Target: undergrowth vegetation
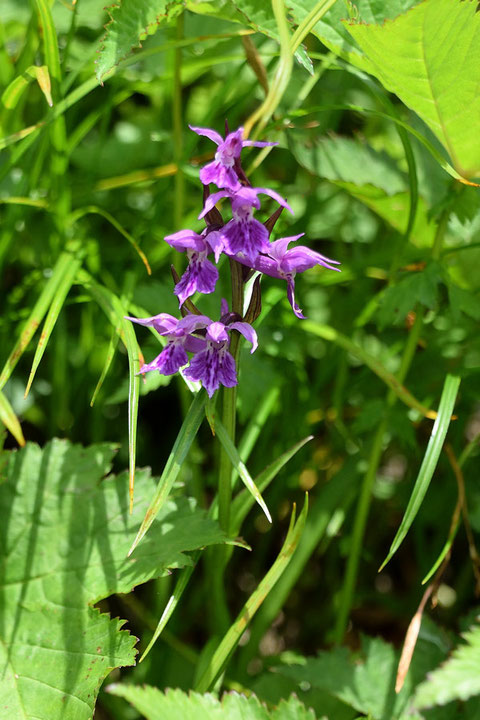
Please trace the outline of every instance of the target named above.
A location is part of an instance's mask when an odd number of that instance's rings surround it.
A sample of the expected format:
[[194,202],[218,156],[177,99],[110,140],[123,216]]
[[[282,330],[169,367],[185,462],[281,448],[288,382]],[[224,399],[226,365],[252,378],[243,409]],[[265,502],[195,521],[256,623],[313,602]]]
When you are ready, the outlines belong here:
[[1,267],[0,454],[0,716],[14,720],[217,720],[461,720],[480,719],[480,629],[478,624],[480,501],[478,441],[480,437],[480,14],[477,0],[119,0],[104,10],[104,0],[2,0],[0,16],[0,263]]

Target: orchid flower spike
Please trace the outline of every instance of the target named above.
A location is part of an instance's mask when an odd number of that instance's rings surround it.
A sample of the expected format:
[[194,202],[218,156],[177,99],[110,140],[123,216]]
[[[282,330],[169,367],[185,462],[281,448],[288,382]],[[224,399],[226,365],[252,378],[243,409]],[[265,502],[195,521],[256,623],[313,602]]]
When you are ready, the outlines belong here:
[[205,185],[212,183],[216,184],[220,188],[227,188],[234,191],[240,188],[240,184],[237,173],[235,169],[235,164],[239,160],[242,148],[248,146],[262,147],[269,146],[274,146],[279,143],[273,142],[263,142],[247,140],[243,140],[243,127],[238,128],[236,131],[229,133],[224,140],[219,133],[212,129],[208,128],[195,127],[189,125],[190,129],[199,135],[206,136],[218,146],[214,161],[203,167],[200,171],[200,180]]

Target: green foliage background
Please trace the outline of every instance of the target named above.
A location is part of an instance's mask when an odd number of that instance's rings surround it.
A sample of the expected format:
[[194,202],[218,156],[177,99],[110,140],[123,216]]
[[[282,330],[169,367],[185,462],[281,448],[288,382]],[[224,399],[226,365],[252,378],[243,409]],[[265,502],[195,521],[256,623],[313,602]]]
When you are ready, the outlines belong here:
[[[478,113],[480,15],[473,0],[336,1],[296,47],[295,33],[324,4],[301,0],[282,5],[288,45],[270,2],[124,0],[105,11],[100,1],[3,0],[0,22],[0,262],[2,273],[0,416],[7,428],[2,456],[2,650],[7,671],[0,679],[1,707],[19,696],[9,717],[62,717],[62,703],[47,687],[64,688],[69,669],[68,647],[78,642],[79,626],[96,617],[113,643],[107,663],[111,688],[101,689],[94,717],[126,720],[161,717],[292,718],[477,718],[479,710],[477,598],[479,568],[472,544],[480,528],[477,439],[480,429],[479,335],[480,243]],[[253,477],[305,436],[314,435],[261,491],[274,520],[271,527],[253,501],[239,532],[253,551],[235,547],[226,574],[226,598],[234,618],[275,561],[284,540],[292,507],[309,490],[309,515],[292,560],[260,608],[226,669],[224,689],[255,693],[258,699],[186,694],[196,686],[222,636],[211,586],[215,554],[202,548],[225,539],[215,523],[204,516],[215,494],[218,444],[204,422],[172,482],[172,496],[131,558],[140,557],[176,525],[168,513],[198,518],[203,530],[190,538],[175,530],[175,545],[141,562],[123,584],[117,579],[155,488],[147,470],[137,471],[133,517],[128,517],[128,468],[136,444],[136,462],[160,477],[191,400],[181,378],[135,377],[140,351],[148,362],[159,352],[155,336],[134,331],[122,316],[177,312],[169,265],[184,266],[162,237],[182,228],[198,229],[202,196],[197,169],[212,156],[212,144],[188,131],[187,124],[231,129],[247,123],[265,98],[265,77],[276,105],[251,130],[280,145],[271,152],[245,151],[244,164],[256,187],[270,186],[287,198],[295,217],[280,216],[276,237],[305,233],[305,244],[343,263],[339,274],[316,268],[296,278],[299,302],[309,320],[295,319],[280,282],[263,278],[258,353],[241,355],[238,448]],[[403,691],[394,696],[398,652],[424,591],[421,585],[447,543],[450,554],[433,609],[429,605]],[[144,661],[132,668],[134,639],[104,613],[122,617],[144,651],[181,573],[166,569],[192,566],[201,558],[167,628]],[[83,684],[68,679],[71,718],[90,718],[105,669]],[[464,483],[470,539],[451,522],[458,495],[456,460]],[[222,267],[220,293],[202,298],[201,311],[217,317],[219,297],[228,297],[230,287]],[[381,574],[376,574],[403,520],[409,532]],[[33,582],[37,563],[58,569],[40,592]],[[78,580],[96,562],[90,593],[78,591],[68,572]],[[30,654],[34,645],[60,653],[51,666]],[[440,411],[438,453],[428,450],[436,410]],[[112,553],[111,583],[100,587],[107,545]],[[78,678],[89,663],[83,641],[78,646]],[[275,69],[286,54],[294,58],[278,81]],[[409,505],[414,487],[426,495],[418,508]],[[99,507],[106,509],[101,536],[96,536]],[[50,603],[58,604],[61,622],[54,622]],[[36,686],[31,667],[46,671]],[[61,470],[48,459],[66,457]]]

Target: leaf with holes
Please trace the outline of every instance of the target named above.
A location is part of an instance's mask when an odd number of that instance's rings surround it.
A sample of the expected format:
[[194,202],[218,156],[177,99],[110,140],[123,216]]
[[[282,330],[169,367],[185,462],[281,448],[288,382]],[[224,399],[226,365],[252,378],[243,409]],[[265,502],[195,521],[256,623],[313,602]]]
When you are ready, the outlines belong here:
[[191,563],[185,552],[224,540],[217,525],[185,498],[165,503],[153,524],[147,539],[129,559],[127,553],[145,513],[155,483],[147,470],[137,471],[136,498],[132,516],[128,511],[128,474],[104,477],[110,469],[115,447],[105,444],[84,448],[56,439],[43,449],[29,443],[23,450],[4,454],[1,475],[3,479],[0,512],[0,544],[2,559],[0,566],[0,666],[0,707],[14,720],[87,720],[91,718],[100,684],[112,668],[134,664],[136,639],[122,628],[123,621],[101,613],[92,605],[112,594],[130,592],[132,587]]

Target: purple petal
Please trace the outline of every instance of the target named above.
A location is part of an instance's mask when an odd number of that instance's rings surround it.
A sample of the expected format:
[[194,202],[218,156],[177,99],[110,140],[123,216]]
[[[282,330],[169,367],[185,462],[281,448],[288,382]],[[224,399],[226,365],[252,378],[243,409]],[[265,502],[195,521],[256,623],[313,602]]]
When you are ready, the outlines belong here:
[[258,345],[258,341],[256,332],[250,324],[245,322],[234,322],[228,326],[228,330],[234,329],[241,333],[245,338],[249,342],[252,344],[252,348],[250,352],[253,353],[257,349]]
[[279,204],[284,207],[293,215],[293,211],[286,201],[275,191],[268,188],[255,188],[256,194],[266,194],[275,200]]
[[234,255],[240,254],[244,256],[253,263],[260,252],[268,252],[268,231],[260,222],[253,218],[246,220],[232,220],[224,227],[223,232],[225,240],[225,250],[227,254]]
[[198,217],[200,219],[202,219],[215,205],[221,198],[230,196],[230,192],[227,190],[220,190],[211,195],[210,194],[206,200],[204,208]]
[[235,362],[230,353],[223,348],[219,349],[212,346],[192,357],[189,367],[184,372],[184,376],[194,381],[200,381],[210,397],[211,397],[221,384],[227,387],[232,387],[237,385]]
[[233,191],[237,190],[240,186],[238,177],[233,167],[227,167],[218,160],[215,160],[203,167],[200,171],[200,179],[203,184],[206,185],[213,183],[220,188],[227,188]]
[[221,316],[223,316],[229,313],[229,308],[227,300],[224,298],[222,298],[221,301]]
[[248,140],[244,140],[242,143],[243,147],[252,146],[256,147],[277,146],[278,142],[256,141]]
[[125,318],[135,323],[145,326],[152,326],[160,335],[165,335],[176,331],[179,320],[166,313],[160,313],[158,315],[146,318],[137,318],[125,316]]
[[182,230],[180,231],[164,237],[165,241],[174,248],[179,251],[185,251],[188,249],[192,249],[198,252],[204,251],[206,248],[206,244],[205,240],[202,236],[191,230]]
[[201,351],[206,348],[206,339],[190,335],[187,335],[184,342],[185,349],[189,352],[196,353]]
[[340,269],[332,266],[330,263],[339,264],[339,261],[332,260],[309,248],[304,246],[298,246],[287,251],[281,261],[281,269],[287,272],[302,272],[317,265],[321,265],[332,270],[340,271]]
[[306,319],[302,312],[299,306],[295,300],[295,284],[294,279],[291,275],[287,278],[287,297],[291,305],[295,315],[300,319]]
[[151,363],[142,366],[139,374],[152,370],[157,370],[164,375],[171,375],[177,372],[180,368],[188,363],[188,357],[182,343],[175,342],[173,341],[168,343],[162,351]]
[[225,326],[222,322],[217,321],[210,324],[207,330],[207,338],[213,342],[228,342],[228,335],[226,331]]
[[[266,275],[277,278],[284,279],[284,275],[279,271],[278,261],[267,256],[268,255],[259,254],[255,260],[253,265],[254,269]],[[245,264],[249,264],[244,259],[238,258],[241,263]]]
[[233,166],[235,159],[239,158],[240,156],[243,144],[243,128],[239,127],[236,131],[229,133],[218,149],[216,156],[217,159],[225,165],[229,167]]
[[305,234],[303,233],[299,234],[299,235],[282,238],[270,243],[268,254],[269,255],[280,263],[287,251],[288,245],[292,242],[297,240]]
[[218,270],[210,261],[206,259],[206,253],[196,254],[192,255],[186,271],[179,282],[175,285],[174,292],[179,299],[180,307],[184,303],[186,299],[194,294],[198,291],[204,294],[212,293],[215,289],[216,283],[218,279]]
[[182,331],[185,335],[189,335],[196,330],[207,327],[212,322],[210,318],[204,315],[190,314],[178,321],[178,329]]
[[232,196],[232,210],[234,214],[247,215],[251,215],[251,210],[254,206],[258,210],[261,205],[258,198],[258,194],[255,188],[246,187],[242,187]]
[[215,261],[218,263],[220,256],[224,249],[224,242],[222,233],[218,231],[211,231],[206,235],[205,240],[207,245],[214,253],[215,257]]
[[214,130],[209,128],[205,128],[197,127],[189,125],[189,128],[194,132],[199,135],[208,137],[211,140],[218,145],[223,142],[223,138]]

